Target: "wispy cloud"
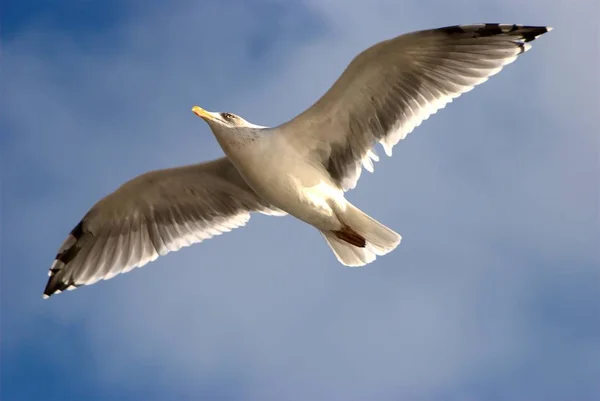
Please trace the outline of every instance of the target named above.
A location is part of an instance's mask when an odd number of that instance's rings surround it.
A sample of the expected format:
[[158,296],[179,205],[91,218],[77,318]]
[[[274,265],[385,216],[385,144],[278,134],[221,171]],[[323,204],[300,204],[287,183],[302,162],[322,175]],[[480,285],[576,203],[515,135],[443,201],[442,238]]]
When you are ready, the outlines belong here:
[[[600,369],[586,361],[600,354],[600,342],[585,333],[600,331],[600,325],[589,323],[597,313],[598,255],[598,92],[597,29],[591,2],[580,1],[580,7],[504,1],[481,6],[475,1],[390,2],[382,0],[351,5],[335,0],[294,3],[265,0],[256,2],[173,3],[167,8],[130,3],[126,17],[109,29],[77,36],[51,25],[33,25],[4,43],[1,137],[3,170],[2,339],[3,361],[22,360],[32,346],[38,353],[30,364],[42,366],[34,375],[67,372],[103,394],[255,399],[399,399],[515,399],[592,398],[600,392],[596,379]],[[356,53],[375,42],[410,30],[481,21],[554,25],[555,30],[534,43],[534,48],[497,76],[440,111],[395,148],[393,159],[382,158],[372,175],[365,172],[349,199],[405,237],[398,250],[363,269],[342,268],[315,230],[290,218],[255,216],[246,227],[167,256],[138,271],[44,301],[40,300],[48,266],[65,235],[95,201],[138,173],[218,157],[222,154],[209,129],[188,110],[194,104],[237,113],[256,123],[274,125],[294,116],[323,93]],[[63,392],[71,376],[46,384]],[[72,342],[86,353],[84,361],[68,350]]]

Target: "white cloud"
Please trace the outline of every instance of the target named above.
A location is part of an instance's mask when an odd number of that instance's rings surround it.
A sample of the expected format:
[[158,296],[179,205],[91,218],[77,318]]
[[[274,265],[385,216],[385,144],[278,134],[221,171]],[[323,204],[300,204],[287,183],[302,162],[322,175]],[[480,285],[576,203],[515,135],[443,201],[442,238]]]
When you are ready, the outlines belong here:
[[[283,2],[260,2],[261,6],[181,3],[168,10],[138,10],[109,36],[114,47],[103,45],[103,36],[77,40],[46,27],[25,33],[5,45],[5,73],[8,77],[8,123],[15,138],[5,159],[16,168],[5,173],[11,200],[21,213],[8,216],[15,253],[35,247],[21,300],[28,306],[27,316],[53,315],[58,320],[85,322],[100,381],[135,388],[147,380],[140,365],[158,366],[166,385],[192,395],[209,380],[239,379],[246,398],[325,396],[393,399],[397,393],[419,398],[459,389],[480,375],[529,363],[527,352],[544,334],[527,322],[527,304],[540,276],[557,278],[570,271],[585,280],[598,274],[589,268],[598,259],[592,244],[597,243],[597,165],[592,147],[597,141],[598,115],[586,114],[585,106],[598,106],[598,95],[588,89],[597,77],[591,55],[578,56],[584,48],[579,37],[593,34],[591,17],[558,4],[537,9],[514,2],[499,2],[482,7],[475,2],[393,2],[353,3],[329,0],[291,6]],[[364,173],[358,188],[348,196],[359,206],[405,236],[397,251],[364,269],[342,269],[315,230],[291,219],[255,216],[247,227],[159,259],[144,269],[43,302],[38,301],[45,273],[58,244],[93,202],[129,178],[146,170],[219,157],[221,152],[209,131],[188,109],[194,104],[238,113],[257,123],[274,125],[296,114],[322,94],[356,53],[376,41],[410,30],[481,21],[553,24],[556,30],[534,43],[534,49],[491,80],[432,117],[394,149],[394,157],[377,163],[375,174]],[[256,60],[251,51],[268,28],[270,50]],[[300,32],[297,20],[315,23],[319,37]],[[30,189],[22,179],[51,182]],[[574,72],[577,56],[590,61]],[[267,21],[273,6],[281,23]],[[23,318],[16,327],[25,331],[31,322]],[[531,396],[544,395],[543,386]],[[580,20],[577,31],[569,23]]]

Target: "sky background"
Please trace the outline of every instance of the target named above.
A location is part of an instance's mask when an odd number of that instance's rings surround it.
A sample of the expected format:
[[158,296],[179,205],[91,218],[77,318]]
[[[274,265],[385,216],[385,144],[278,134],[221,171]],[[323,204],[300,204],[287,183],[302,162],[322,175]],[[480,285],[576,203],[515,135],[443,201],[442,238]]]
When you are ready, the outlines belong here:
[[[427,401],[528,400],[600,400],[600,221],[598,208],[600,100],[597,1],[446,0],[374,1],[310,0],[130,1],[3,1],[1,12],[0,118],[1,196],[1,394],[2,401],[143,400],[396,400]],[[372,175],[365,171],[349,200],[402,235],[404,241],[394,252],[359,270],[341,266],[316,230],[292,218],[255,215],[245,227],[166,256],[139,270],[43,301],[41,295],[53,257],[69,231],[97,200],[141,172],[221,157],[222,152],[205,123],[190,113],[194,103],[212,110],[234,112],[259,125],[278,125],[306,108],[328,88],[356,53],[381,40],[413,30],[476,22],[522,23],[556,28],[533,43],[533,49],[491,79],[438,112],[395,147],[393,159],[382,156]]]

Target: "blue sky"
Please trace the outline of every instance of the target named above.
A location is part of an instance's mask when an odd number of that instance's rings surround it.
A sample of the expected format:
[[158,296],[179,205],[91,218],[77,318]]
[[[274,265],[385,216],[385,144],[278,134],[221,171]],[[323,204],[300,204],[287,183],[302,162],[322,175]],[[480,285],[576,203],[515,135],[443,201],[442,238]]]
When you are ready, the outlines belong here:
[[[591,400],[600,399],[600,283],[598,190],[599,108],[597,2],[581,0],[570,2],[515,1],[375,1],[369,2],[256,0],[146,2],[130,1],[70,1],[3,4],[0,116],[1,186],[1,397],[2,401],[59,400],[364,400]],[[246,227],[169,255],[129,274],[42,301],[48,268],[62,240],[94,202],[130,178],[145,171],[215,158],[223,155],[207,126],[189,111],[192,105],[237,113],[257,124],[276,125],[300,112],[324,92],[356,53],[376,42],[408,31],[454,24],[496,22],[552,25],[556,29],[534,43],[533,49],[492,79],[438,112],[394,148],[394,158],[382,157],[373,174],[365,173],[348,199],[404,236],[395,252],[360,270],[341,267],[315,230],[291,218],[254,216]]]

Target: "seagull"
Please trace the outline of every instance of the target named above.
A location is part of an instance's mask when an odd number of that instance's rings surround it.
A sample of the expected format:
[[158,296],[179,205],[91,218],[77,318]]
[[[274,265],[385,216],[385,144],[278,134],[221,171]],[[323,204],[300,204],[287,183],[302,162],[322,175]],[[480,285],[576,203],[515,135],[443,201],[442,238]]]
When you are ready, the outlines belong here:
[[379,142],[388,156],[392,156],[392,148],[431,115],[459,96],[485,81],[530,48],[530,42],[549,31],[550,27],[487,23],[451,26],[408,33],[378,43],[358,54],[325,94],[306,110],[294,118],[276,127],[255,125],[234,114],[208,111],[196,105],[191,110],[206,122],[226,155],[218,159],[197,164],[148,172],[132,179],[96,203],[68,235],[50,268],[44,298],[85,285],[89,285],[145,265],[160,256],[245,225],[253,212],[276,216],[289,215],[315,227],[322,235],[339,262],[346,266],[363,266],[394,250],[402,239],[400,235],[368,215],[344,198],[345,191],[355,188],[363,167],[371,173],[378,158],[373,148]]

